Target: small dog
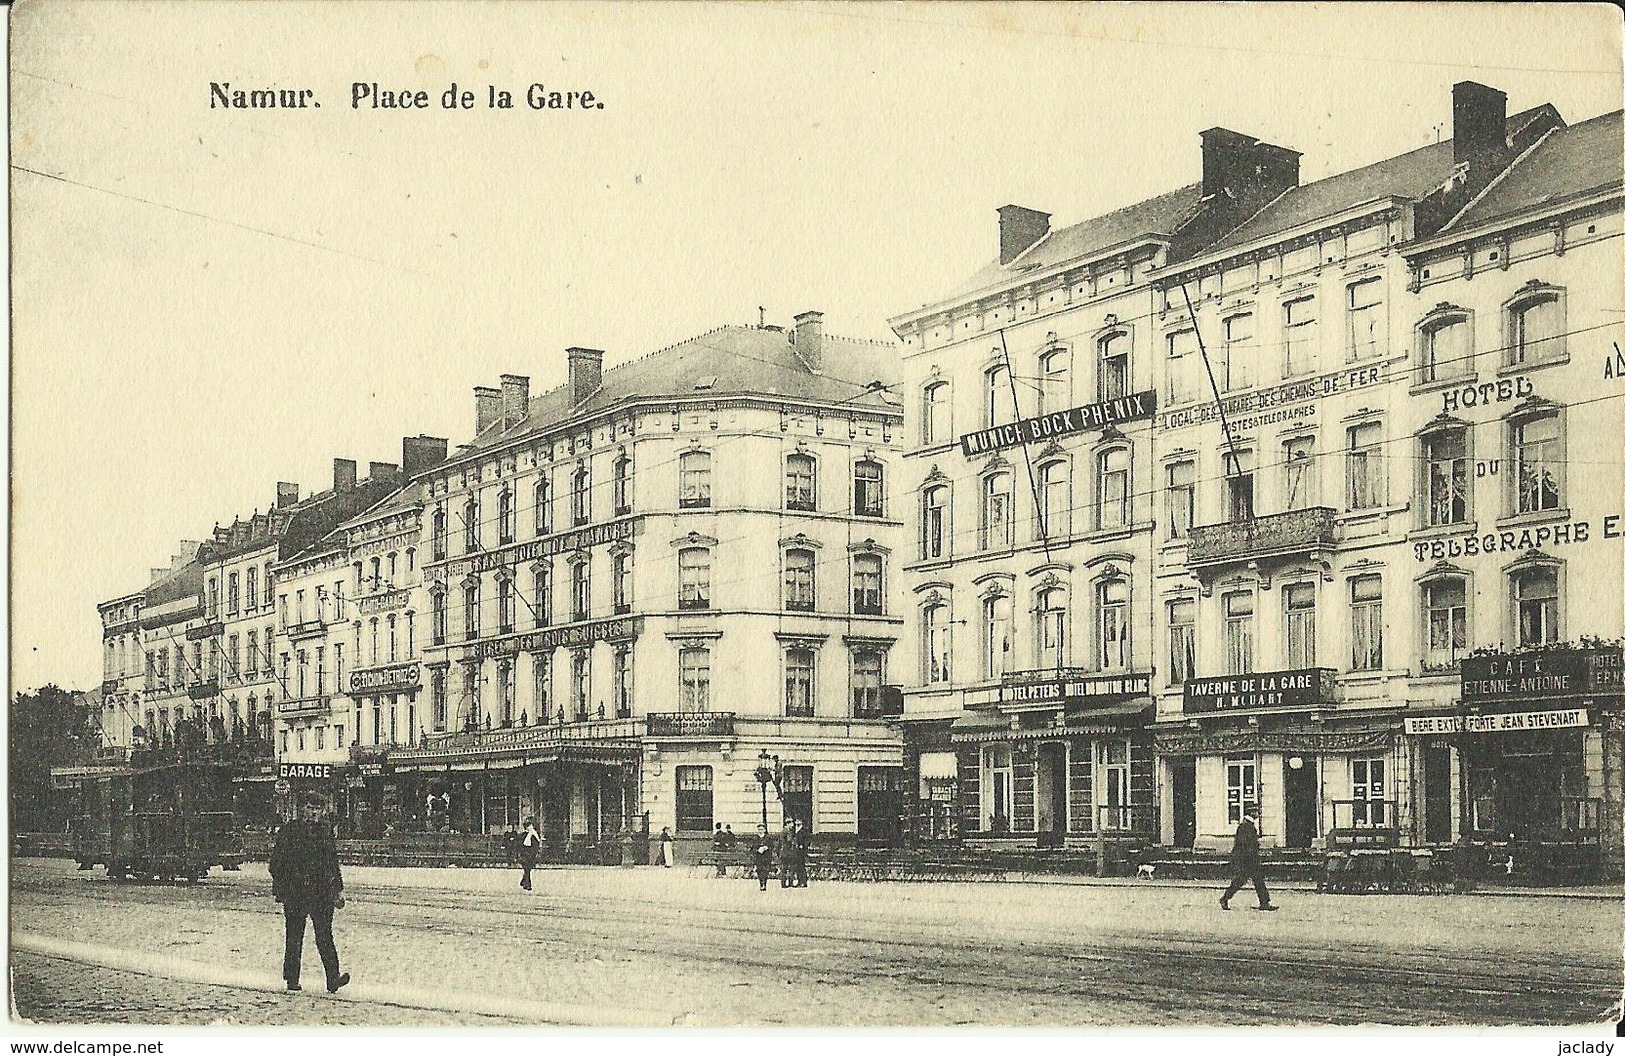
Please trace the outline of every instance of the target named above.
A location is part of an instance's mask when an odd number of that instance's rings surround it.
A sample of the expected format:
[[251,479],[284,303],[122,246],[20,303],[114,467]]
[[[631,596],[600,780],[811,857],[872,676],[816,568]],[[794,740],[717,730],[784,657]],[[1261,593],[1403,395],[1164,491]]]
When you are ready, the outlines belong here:
[[1135,879],[1145,881],[1152,881],[1154,877],[1156,866],[1152,864],[1142,864],[1138,866]]

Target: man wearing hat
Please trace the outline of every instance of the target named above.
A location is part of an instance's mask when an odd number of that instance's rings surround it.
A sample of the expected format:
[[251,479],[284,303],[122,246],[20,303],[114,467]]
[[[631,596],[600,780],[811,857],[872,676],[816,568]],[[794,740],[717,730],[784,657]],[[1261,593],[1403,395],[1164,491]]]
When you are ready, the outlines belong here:
[[1250,880],[1259,901],[1258,910],[1271,911],[1278,909],[1270,901],[1269,893],[1262,877],[1259,855],[1259,832],[1257,824],[1258,809],[1257,805],[1247,805],[1244,810],[1234,836],[1231,861],[1234,877],[1219,901],[1222,910],[1230,910],[1229,900]]
[[325,970],[328,992],[336,992],[350,981],[350,974],[342,972],[332,933],[333,909],[344,906],[343,885],[333,833],[324,819],[325,804],[319,795],[307,795],[302,801],[303,817],[281,826],[269,862],[274,898],[284,906],[285,934],[284,977],[288,991],[299,991],[303,942],[306,918],[312,924],[316,946]]

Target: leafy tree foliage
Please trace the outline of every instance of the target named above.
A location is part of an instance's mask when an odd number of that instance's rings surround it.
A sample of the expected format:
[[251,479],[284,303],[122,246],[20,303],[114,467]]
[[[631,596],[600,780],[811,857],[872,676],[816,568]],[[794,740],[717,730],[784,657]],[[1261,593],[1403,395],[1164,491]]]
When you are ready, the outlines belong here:
[[71,692],[51,683],[33,692],[16,694],[9,711],[9,783],[10,831],[61,831],[72,808],[66,793],[51,789],[51,767],[83,764],[101,741],[96,715],[83,694]]

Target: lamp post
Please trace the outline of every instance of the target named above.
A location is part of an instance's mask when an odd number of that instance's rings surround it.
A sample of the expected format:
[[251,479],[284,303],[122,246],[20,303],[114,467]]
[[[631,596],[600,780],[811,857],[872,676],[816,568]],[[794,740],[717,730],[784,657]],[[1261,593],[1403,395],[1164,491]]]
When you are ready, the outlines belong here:
[[754,771],[755,779],[759,782],[761,791],[761,825],[767,830],[768,820],[766,791],[768,784],[774,780],[774,758],[763,748],[758,757],[758,764]]

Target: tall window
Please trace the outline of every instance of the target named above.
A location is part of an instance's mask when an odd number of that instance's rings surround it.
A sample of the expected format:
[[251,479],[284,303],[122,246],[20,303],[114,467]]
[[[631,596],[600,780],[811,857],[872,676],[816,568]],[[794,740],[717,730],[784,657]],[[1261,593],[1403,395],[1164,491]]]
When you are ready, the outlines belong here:
[[1385,473],[1382,455],[1382,427],[1381,423],[1369,422],[1350,428],[1347,432],[1347,456],[1348,508],[1353,510],[1380,507],[1385,500]]
[[498,577],[498,616],[500,633],[511,633],[514,629],[514,593],[513,582],[510,576],[502,575]]
[[1123,670],[1128,668],[1130,663],[1129,632],[1129,585],[1125,579],[1106,579],[1097,584],[1097,650],[1099,666],[1103,670]]
[[612,563],[612,602],[616,615],[631,612],[631,554],[624,552],[613,554]]
[[1467,316],[1458,314],[1441,317],[1424,323],[1419,330],[1419,367],[1423,383],[1463,376],[1472,373],[1472,361],[1469,324]]
[[1553,644],[1558,641],[1558,583],[1556,571],[1548,569],[1533,569],[1516,574],[1513,579],[1514,596],[1516,609],[1518,646],[1536,646]]
[[258,605],[258,567],[249,567],[246,574],[245,605],[248,610],[254,610]]
[[1008,548],[1014,545],[1013,476],[1007,471],[1000,471],[985,477],[983,484],[982,549]]
[[988,370],[985,376],[984,411],[986,425],[990,427],[1012,422],[1016,419],[1015,404],[1015,396],[1009,372],[1004,366],[1000,365]]
[[1222,380],[1224,389],[1231,390],[1249,387],[1253,384],[1253,361],[1255,356],[1254,335],[1254,316],[1248,313],[1228,317],[1224,321],[1224,340],[1222,348]]
[[785,466],[785,509],[810,512],[816,509],[816,464],[811,456],[797,453],[787,456]]
[[1385,330],[1382,322],[1381,279],[1371,279],[1349,285],[1346,290],[1347,346],[1347,358],[1353,360],[1372,358],[1381,355],[1385,349]]
[[533,597],[532,601],[533,617],[536,627],[544,627],[551,624],[553,611],[553,594],[552,569],[550,564],[542,563],[533,568]]
[[[397,617],[391,613],[386,619],[388,648],[387,653],[388,661],[392,663],[397,660],[398,652]],[[509,600],[511,605],[511,594]]]
[[1036,526],[1045,538],[1063,538],[1071,533],[1070,464],[1063,458],[1044,463],[1038,470],[1040,523]]
[[[432,645],[444,645],[447,637],[447,604],[446,595],[443,590],[436,590],[431,593],[431,625]],[[252,637],[250,649],[252,653]]]
[[1252,758],[1227,758],[1225,762],[1227,785],[1227,824],[1239,824],[1242,816],[1258,806],[1259,800],[1256,773],[1256,760]]
[[1422,441],[1424,465],[1427,478],[1427,523],[1431,525],[1448,525],[1464,523],[1468,518],[1469,483],[1467,461],[1466,428],[1454,428],[1425,435]]
[[[437,507],[431,515],[431,542],[433,559],[438,561],[446,558],[448,553],[448,529],[445,509]],[[252,569],[250,575],[250,589],[252,589]]]
[[573,562],[571,574],[572,620],[578,621],[587,619],[591,613],[590,561],[584,559]]
[[786,609],[796,611],[812,611],[815,607],[814,580],[815,557],[812,551],[803,549],[790,549],[784,553],[784,596]]
[[711,455],[706,451],[687,451],[679,457],[679,506],[685,508],[709,507],[711,503]]
[[1318,338],[1317,325],[1317,302],[1313,296],[1288,301],[1283,307],[1283,319],[1285,354],[1285,375],[1289,377],[1313,371],[1316,367]]
[[865,459],[858,462],[854,465],[853,488],[853,513],[858,516],[877,517],[883,516],[884,512],[883,466],[876,461]]
[[922,497],[922,511],[921,558],[927,560],[943,559],[950,553],[949,542],[949,488],[945,485],[936,485],[925,490]]
[[369,622],[369,646],[369,663],[376,664],[380,661],[380,641],[379,630],[380,622],[378,617],[373,617]]
[[620,516],[631,512],[631,484],[632,478],[630,457],[621,454],[613,463],[612,494],[613,511],[615,516]]
[[1195,521],[1196,491],[1196,466],[1194,461],[1184,460],[1168,464],[1166,468],[1166,484],[1167,506],[1169,513],[1169,538],[1182,538],[1188,535]]
[[1102,452],[1097,458],[1097,524],[1102,529],[1122,527],[1129,523],[1129,501],[1130,497],[1129,474],[1130,451],[1121,447]]
[[588,524],[591,519],[591,486],[590,467],[588,462],[582,461],[578,465],[572,477],[571,502],[573,523],[577,526]]
[[1111,738],[1101,742],[1102,787],[1104,795],[1103,805],[1107,808],[1104,827],[1110,829],[1130,828],[1131,816],[1127,808],[1131,806],[1131,746],[1125,738]]
[[709,609],[711,570],[711,553],[709,549],[697,547],[679,550],[679,590],[678,605],[680,609]]
[[1067,608],[1065,591],[1058,588],[1043,590],[1038,596],[1036,612],[1038,651],[1038,668],[1061,668],[1067,665]]
[[813,679],[815,655],[811,649],[801,648],[786,649],[784,662],[785,680],[785,714],[791,717],[812,717],[814,712]]
[[532,654],[532,704],[537,721],[544,723],[551,718],[553,710],[552,675],[551,652],[544,651]]
[[1253,671],[1253,642],[1254,596],[1250,590],[1225,595],[1223,599],[1226,674],[1245,674]]
[[[472,553],[479,550],[479,505],[476,497],[470,496],[464,505],[462,513],[464,524],[464,544],[465,552]],[[358,583],[357,592],[361,589]]]
[[[479,664],[464,664],[463,699],[458,711],[464,718],[464,728],[478,728],[482,719],[480,692],[481,682]],[[358,700],[357,705],[359,722],[359,712],[361,705]],[[358,730],[356,743],[360,743],[360,735]]]
[[1105,336],[1098,341],[1097,346],[1099,365],[1097,396],[1100,401],[1112,400],[1127,395],[1129,391],[1130,339],[1126,332],[1116,332]]
[[1195,676],[1196,668],[1196,635],[1195,618],[1196,602],[1192,599],[1178,599],[1169,602],[1167,607],[1169,635],[1168,668],[1170,685],[1181,685]]
[[923,680],[927,685],[951,682],[951,637],[952,627],[947,606],[938,604],[928,606],[922,610],[921,633],[923,665]]
[[1167,335],[1169,394],[1169,403],[1182,403],[1197,399],[1199,392],[1199,369],[1198,358],[1199,349],[1195,330],[1183,330]]
[[947,382],[939,381],[926,385],[923,391],[923,444],[934,445],[950,442],[953,437],[951,402],[951,391]]
[[1285,609],[1287,666],[1291,669],[1301,669],[1316,666],[1316,598],[1315,587],[1311,584],[1290,584],[1283,589],[1283,601]]
[[1518,514],[1558,509],[1561,503],[1560,446],[1558,417],[1555,412],[1517,421],[1512,428],[1515,466],[1516,507]]
[[1538,289],[1512,302],[1508,309],[1508,338],[1507,363],[1513,366],[1560,358],[1563,354],[1563,307],[1558,290]]
[[512,660],[504,660],[497,664],[497,676],[499,689],[498,720],[504,727],[511,726],[515,718],[515,666]]
[[441,732],[447,729],[447,671],[443,668],[436,668],[430,672],[430,689],[431,719],[435,732]]
[[999,678],[1010,668],[1013,648],[1011,611],[1012,599],[1007,595],[997,595],[984,600],[983,608],[984,634],[984,673],[987,678]]
[[590,716],[591,689],[591,662],[592,654],[590,649],[581,649],[573,652],[571,656],[571,693],[574,718],[578,721],[583,721]]
[[1386,791],[1386,759],[1379,758],[1354,758],[1350,760],[1352,819],[1356,827],[1382,827],[1392,823],[1392,819],[1388,818],[1384,798]]
[[479,636],[480,626],[480,592],[478,580],[466,584],[464,588],[465,638],[472,640]]
[[713,829],[712,768],[708,766],[678,766],[676,770],[676,827],[678,832],[709,834]]
[[534,491],[535,517],[535,531],[538,536],[549,534],[553,531],[552,491],[549,479],[544,472],[537,482]]
[[1314,439],[1311,435],[1289,438],[1283,444],[1286,509],[1291,510],[1303,509],[1318,504],[1318,483],[1314,459]]
[[703,647],[689,647],[679,650],[679,710],[686,713],[708,712],[710,703],[710,649]]
[[498,504],[499,545],[511,543],[515,540],[515,515],[512,491],[505,487],[498,493]]
[[[257,678],[259,669],[259,659],[258,636],[256,631],[248,630],[246,641],[246,677],[251,680]],[[152,654],[148,653],[149,661],[148,665],[150,682],[151,658]]]
[[1351,642],[1352,650],[1350,669],[1356,671],[1373,671],[1383,669],[1382,579],[1377,575],[1363,575],[1350,579]]
[[1225,472],[1226,519],[1232,523],[1250,520],[1254,517],[1254,480],[1255,454],[1250,450],[1241,450],[1224,456]]
[[1427,627],[1427,645],[1426,666],[1440,669],[1454,666],[1467,645],[1466,581],[1457,577],[1432,581],[1423,586],[1423,596]]
[[880,690],[884,680],[884,654],[874,651],[863,650],[852,653],[852,696],[853,716],[859,718],[881,718]]
[[231,572],[227,579],[226,607],[228,614],[236,615],[240,610],[240,577],[238,572]]
[[858,554],[853,557],[852,569],[853,585],[853,612],[860,615],[880,615],[884,612],[882,575],[883,571],[882,558],[875,554]]
[[626,718],[632,715],[633,686],[634,674],[632,659],[632,648],[628,645],[620,645],[613,650],[613,689],[616,718]]
[[1045,352],[1039,359],[1040,384],[1037,413],[1042,414],[1069,409],[1073,404],[1071,374],[1071,353],[1069,349],[1057,348]]

